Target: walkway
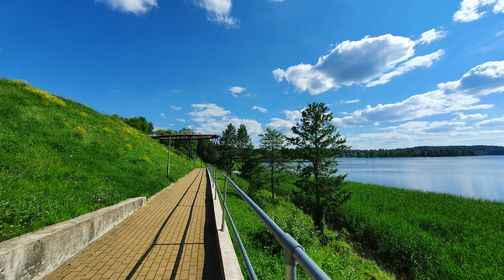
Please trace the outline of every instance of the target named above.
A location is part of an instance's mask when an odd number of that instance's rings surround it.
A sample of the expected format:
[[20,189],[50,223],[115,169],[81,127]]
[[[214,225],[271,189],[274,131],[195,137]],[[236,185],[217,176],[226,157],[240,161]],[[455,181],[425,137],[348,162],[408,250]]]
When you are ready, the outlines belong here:
[[171,187],[159,194],[144,207],[125,220],[108,233],[64,264],[45,279],[221,279],[220,266],[212,206],[210,186],[207,182],[206,169],[198,169],[181,179]]

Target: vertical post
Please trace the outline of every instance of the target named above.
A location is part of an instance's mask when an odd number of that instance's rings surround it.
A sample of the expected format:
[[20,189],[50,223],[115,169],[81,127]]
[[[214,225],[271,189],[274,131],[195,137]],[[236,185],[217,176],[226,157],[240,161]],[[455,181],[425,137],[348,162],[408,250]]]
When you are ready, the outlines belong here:
[[218,199],[217,198],[217,178],[216,169],[215,167],[211,167],[213,168],[214,178],[214,183],[215,191],[214,200]]
[[171,136],[169,139],[168,159],[167,168],[167,177],[170,177],[171,161]]
[[296,278],[296,262],[294,257],[291,252],[285,249],[284,248],[285,268],[285,279],[288,280],[295,280]]
[[225,216],[224,212],[226,208],[227,210],[227,186],[228,182],[227,178],[225,178],[224,193],[224,203],[223,201],[224,208],[222,212],[222,220],[221,231],[224,231],[225,223]]

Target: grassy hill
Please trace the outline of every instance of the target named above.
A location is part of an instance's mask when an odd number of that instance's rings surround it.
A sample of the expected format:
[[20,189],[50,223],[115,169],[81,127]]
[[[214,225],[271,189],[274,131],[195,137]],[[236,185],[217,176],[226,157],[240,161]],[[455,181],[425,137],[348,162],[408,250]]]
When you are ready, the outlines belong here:
[[166,179],[165,172],[167,151],[165,147],[124,123],[119,119],[99,113],[79,103],[52,95],[47,92],[33,87],[24,82],[0,79],[0,241],[8,239],[118,202],[131,197],[144,196],[151,196],[192,169],[192,164],[184,158],[175,154],[172,157],[172,178]]

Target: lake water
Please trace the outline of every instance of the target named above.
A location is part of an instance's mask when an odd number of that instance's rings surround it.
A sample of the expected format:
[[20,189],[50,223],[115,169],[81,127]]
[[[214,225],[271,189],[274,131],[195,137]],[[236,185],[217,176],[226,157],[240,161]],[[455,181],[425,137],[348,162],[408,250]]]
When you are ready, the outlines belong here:
[[338,159],[340,164],[339,173],[348,173],[347,180],[411,189],[453,194],[476,198],[504,201],[504,156],[480,156],[476,157],[448,157],[426,158],[344,158]]

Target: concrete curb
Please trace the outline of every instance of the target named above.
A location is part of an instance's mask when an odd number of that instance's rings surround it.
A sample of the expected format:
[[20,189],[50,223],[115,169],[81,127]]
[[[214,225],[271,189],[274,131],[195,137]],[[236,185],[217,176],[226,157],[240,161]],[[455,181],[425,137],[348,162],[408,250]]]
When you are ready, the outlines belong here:
[[[221,206],[218,195],[212,199],[214,212],[216,228],[218,239],[221,258],[222,271],[224,275],[224,279],[229,280],[242,280],[244,279],[236,253],[226,224],[223,232],[220,227],[222,223],[222,216],[223,210]],[[211,184],[211,188],[212,194],[215,196],[215,188],[216,186],[212,176],[207,168],[206,168],[209,179]]]
[[70,220],[46,227],[38,231],[20,236],[0,243],[0,280],[29,279],[41,279],[47,275],[73,256],[79,252],[92,242],[99,238],[138,209],[144,206],[146,202],[146,197],[138,197],[129,199],[112,206],[106,207]]

